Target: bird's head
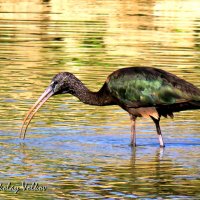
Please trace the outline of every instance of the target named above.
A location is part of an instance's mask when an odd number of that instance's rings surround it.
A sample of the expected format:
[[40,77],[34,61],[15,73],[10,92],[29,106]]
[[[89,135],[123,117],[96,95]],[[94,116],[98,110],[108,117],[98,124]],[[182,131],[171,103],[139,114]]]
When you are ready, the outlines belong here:
[[54,76],[50,85],[47,89],[48,89],[49,87],[52,92],[52,96],[55,95],[59,94],[72,93],[73,83],[74,77],[75,79],[74,75],[68,72],[62,72]]
[[61,94],[69,93],[73,94],[73,87],[75,76],[72,74],[68,72],[62,72],[58,74],[52,79],[52,80],[50,85],[48,86],[44,92],[38,99],[28,112],[24,119],[21,129],[20,137],[24,139],[25,137],[26,131],[30,122],[35,114],[39,109],[50,97],[54,95]]

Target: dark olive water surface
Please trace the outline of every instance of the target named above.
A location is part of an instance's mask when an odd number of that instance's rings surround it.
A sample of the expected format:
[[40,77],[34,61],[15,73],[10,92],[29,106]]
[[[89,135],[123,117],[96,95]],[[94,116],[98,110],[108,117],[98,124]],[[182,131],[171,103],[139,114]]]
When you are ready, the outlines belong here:
[[[55,74],[62,71],[68,71],[74,74],[83,81],[86,86],[92,90],[97,91],[111,72],[122,67],[133,66],[153,66],[169,71],[183,78],[200,87],[200,2],[196,0],[147,1],[143,0],[107,1],[90,0],[86,1],[59,0],[45,1],[0,1],[0,158],[0,199],[148,199],[200,199],[200,116],[199,111],[187,111],[175,114],[175,119],[162,119],[161,126],[167,147],[163,150],[159,148],[158,141],[153,122],[149,119],[138,119],[137,124],[137,141],[138,147],[134,150],[129,146],[130,138],[130,124],[128,114],[117,106],[99,107],[85,105],[71,95],[63,95],[52,97],[41,109],[34,118],[30,126],[25,140],[19,139],[19,131],[22,124],[22,120],[28,110],[48,85]],[[39,189],[33,186],[23,192],[22,184],[39,184]],[[13,190],[20,187],[19,192]]]

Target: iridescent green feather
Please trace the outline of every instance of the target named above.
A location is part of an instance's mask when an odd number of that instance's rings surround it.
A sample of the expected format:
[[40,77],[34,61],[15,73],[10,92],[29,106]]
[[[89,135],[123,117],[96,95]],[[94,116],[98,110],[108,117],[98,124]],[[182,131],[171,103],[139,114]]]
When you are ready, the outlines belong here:
[[131,107],[150,106],[163,105],[167,105],[184,102],[191,100],[200,100],[200,96],[192,96],[186,92],[182,91],[178,87],[174,87],[170,82],[168,82],[160,77],[149,77],[144,74],[125,74],[118,76],[110,76],[109,78],[108,87],[112,95],[116,97],[120,102],[127,105]]

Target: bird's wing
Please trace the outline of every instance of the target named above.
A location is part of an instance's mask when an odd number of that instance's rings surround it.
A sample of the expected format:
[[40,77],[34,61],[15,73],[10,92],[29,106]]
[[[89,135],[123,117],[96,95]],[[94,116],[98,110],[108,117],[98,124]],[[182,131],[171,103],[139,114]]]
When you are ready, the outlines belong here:
[[[188,92],[188,87],[196,87],[191,84],[179,78],[174,75],[161,70],[162,71],[155,71],[152,75],[148,70],[147,72],[143,71],[143,73],[117,73],[111,74],[107,81],[108,87],[112,95],[117,98],[120,103],[125,105],[128,107],[135,107],[133,108],[142,107],[165,105],[168,105],[185,102],[192,101],[200,101],[200,95],[195,93]],[[184,90],[184,83],[186,88]]]

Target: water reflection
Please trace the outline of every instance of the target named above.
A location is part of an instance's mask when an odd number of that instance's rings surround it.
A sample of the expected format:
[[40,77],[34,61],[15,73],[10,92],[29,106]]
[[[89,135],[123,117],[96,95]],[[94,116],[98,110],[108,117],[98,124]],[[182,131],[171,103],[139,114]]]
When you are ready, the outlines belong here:
[[[174,198],[179,197],[185,194],[185,198],[198,194],[198,182],[191,178],[191,174],[194,174],[193,169],[188,169],[183,166],[188,166],[188,161],[184,159],[184,154],[180,153],[182,157],[177,162],[177,155],[173,154],[181,149],[172,147],[167,149],[163,152],[158,147],[140,147],[132,151],[124,145],[116,146],[110,143],[106,145],[106,150],[104,145],[93,142],[93,143],[86,142],[80,143],[75,140],[72,142],[69,137],[69,140],[64,148],[57,142],[43,141],[41,144],[36,141],[27,144],[19,144],[15,151],[21,155],[17,157],[21,166],[16,166],[16,170],[20,170],[20,174],[22,181],[25,176],[28,181],[42,179],[44,185],[47,184],[50,192],[55,198],[70,198],[74,197],[91,198],[139,198],[146,197],[150,198],[163,197]],[[194,156],[193,164],[197,161]],[[189,150],[194,147],[189,147],[185,152]],[[187,185],[182,181],[187,181]],[[184,192],[189,191],[187,195]]]
[[200,140],[199,135],[200,129],[199,122],[200,116],[198,111],[190,111],[178,113],[173,121],[169,119],[163,119],[161,125],[167,147],[163,153],[157,147],[158,143],[153,124],[150,120],[137,120],[137,140],[139,145],[135,152],[129,148],[129,120],[127,114],[116,106],[110,107],[98,108],[82,104],[75,98],[69,95],[55,97],[48,101],[35,117],[32,123],[25,141],[18,140],[18,136],[22,118],[28,109],[44,90],[54,75],[61,71],[69,71],[77,76],[92,90],[98,90],[106,79],[107,75],[118,68],[133,65],[140,65],[155,66],[176,74],[200,87],[199,48],[200,17],[199,12],[200,2],[195,0],[187,1],[137,1],[133,0],[115,1],[81,1],[77,2],[60,0],[23,2],[11,1],[1,1],[0,12],[0,95],[1,153],[0,177],[3,182],[12,182],[19,185],[21,181],[35,181],[48,186],[48,192],[40,193],[32,192],[15,194],[0,191],[1,199],[26,199],[28,194],[30,199],[40,198],[59,199],[73,198],[82,199],[96,198],[101,199],[131,199],[135,198],[152,199],[161,198],[166,199],[198,199],[200,194],[198,190],[200,169],[198,156]]

